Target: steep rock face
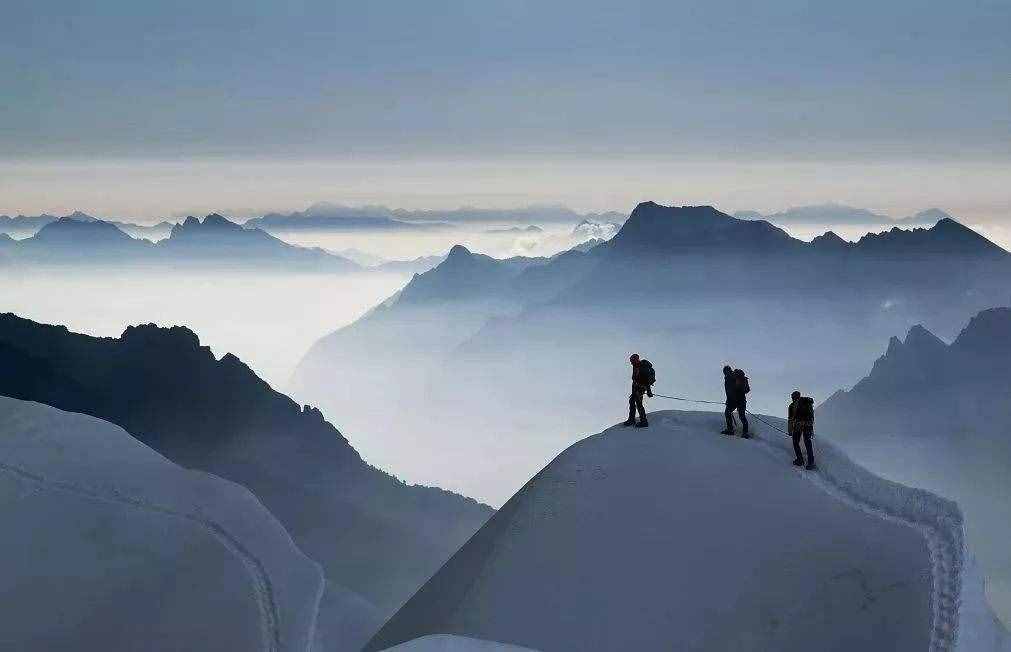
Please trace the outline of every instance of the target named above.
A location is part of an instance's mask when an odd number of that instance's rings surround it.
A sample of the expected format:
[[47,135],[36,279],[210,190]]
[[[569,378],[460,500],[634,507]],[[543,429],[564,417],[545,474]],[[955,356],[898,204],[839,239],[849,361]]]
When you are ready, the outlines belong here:
[[248,487],[279,518],[305,553],[325,566],[327,579],[361,594],[386,613],[398,605],[487,518],[491,510],[472,501],[434,488],[412,487],[365,464],[341,433],[325,421],[319,410],[300,406],[271,388],[235,357],[228,354],[218,361],[188,328],[163,329],[152,325],[129,327],[120,339],[96,338],[71,333],[62,327],[41,325],[9,315],[0,315],[0,364],[9,371],[0,380],[0,394],[87,414],[116,423],[143,442],[183,466],[205,470]]
[[[820,445],[820,470],[814,474],[790,467],[790,443],[777,432],[760,424],[758,439],[749,441],[719,437],[722,414],[661,412],[652,414],[648,432],[613,428],[571,446],[525,485],[383,628],[365,649],[378,650],[441,633],[544,650],[750,649],[808,651],[814,643],[821,650],[957,650],[960,625],[980,622],[962,613],[982,607],[981,586],[965,584],[966,561],[959,509],[951,502],[871,476],[828,445]],[[979,639],[999,640],[1004,632],[991,621]]]
[[[882,420],[894,415],[896,423],[903,421],[921,426],[931,423],[937,425],[937,410],[924,410],[929,407],[944,409],[944,403],[931,406],[930,401],[944,394],[949,408],[958,410],[973,421],[993,417],[992,408],[999,407],[1002,399],[1011,389],[1011,377],[1006,373],[1011,361],[1011,308],[996,308],[983,311],[973,317],[951,345],[946,344],[919,324],[911,328],[904,341],[892,337],[884,354],[875,362],[869,375],[848,391],[840,392],[822,407],[826,415],[847,414],[848,420],[863,412],[867,420]],[[976,400],[969,406],[963,401],[972,401],[975,395]]]
[[[298,550],[282,527],[249,491],[218,477],[178,467],[113,424],[91,417],[59,411],[48,406],[0,397],[0,515],[4,524],[0,578],[5,607],[0,617],[0,647],[12,650],[94,650],[103,649],[188,650],[309,650],[314,637],[323,578],[321,568]],[[353,614],[357,605],[345,598],[338,610]]]

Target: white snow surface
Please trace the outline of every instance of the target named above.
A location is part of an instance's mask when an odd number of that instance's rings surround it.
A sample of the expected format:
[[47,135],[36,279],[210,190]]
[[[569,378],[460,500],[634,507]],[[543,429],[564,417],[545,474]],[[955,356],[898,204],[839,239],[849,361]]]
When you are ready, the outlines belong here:
[[447,635],[430,635],[406,642],[389,649],[389,652],[538,652],[531,649],[507,644],[461,636]]
[[[665,411],[651,414],[649,429],[612,428],[569,447],[516,494],[382,629],[366,649],[377,650],[441,634],[548,650],[857,650],[864,652],[907,650],[1004,650],[1008,639],[983,602],[981,580],[968,574],[961,512],[953,502],[873,476],[824,442],[815,440],[820,470],[809,472],[793,467],[790,439],[767,425],[754,421],[755,440],[722,437],[723,414]],[[782,420],[765,419],[782,428]]]
[[211,475],[178,467],[112,424],[88,416],[63,412],[47,406],[0,397],[0,596],[0,650],[231,650],[309,650],[324,579],[319,567],[299,551],[283,528],[246,489]]

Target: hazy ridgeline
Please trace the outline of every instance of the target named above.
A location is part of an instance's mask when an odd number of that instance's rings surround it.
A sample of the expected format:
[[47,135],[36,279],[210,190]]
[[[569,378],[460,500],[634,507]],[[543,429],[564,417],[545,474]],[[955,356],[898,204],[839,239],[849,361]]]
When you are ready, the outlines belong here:
[[409,275],[377,272],[345,275],[250,273],[222,270],[211,273],[186,271],[79,269],[9,271],[0,290],[0,309],[42,322],[62,324],[75,331],[110,337],[118,336],[128,325],[154,323],[165,326],[180,325],[193,329],[218,357],[232,351],[275,387],[284,389],[295,365],[314,341],[337,325],[350,323],[377,302],[393,293],[409,279]]
[[[349,323],[405,285],[414,273],[429,270],[459,241],[474,244],[500,255],[550,255],[597,236],[613,234],[613,223],[574,225],[583,216],[565,212],[568,222],[546,221],[540,227],[529,221],[544,216],[535,211],[515,211],[524,221],[507,223],[508,212],[437,228],[380,228],[380,218],[366,217],[351,226],[340,216],[335,228],[304,228],[274,233],[282,239],[220,219],[188,220],[183,226],[163,225],[144,232],[125,222],[103,222],[87,215],[19,217],[0,222],[17,240],[0,239],[0,267],[6,279],[0,290],[0,309],[44,322],[63,324],[77,331],[104,336],[118,336],[128,324],[188,325],[219,355],[234,352],[275,387],[285,388],[299,359],[320,336]],[[339,253],[346,249],[355,249],[363,261],[361,270]]]
[[[342,417],[351,432],[359,433],[363,454],[375,463],[421,481],[432,482],[499,504],[548,458],[595,424],[624,420],[629,383],[628,354],[636,350],[656,365],[659,393],[722,401],[721,366],[726,363],[747,369],[752,379],[751,408],[780,414],[795,387],[820,400],[860,379],[891,336],[921,322],[945,337],[954,336],[973,312],[1004,302],[1011,264],[1008,253],[949,219],[928,230],[888,232],[851,244],[829,236],[804,244],[765,222],[735,219],[707,207],[670,209],[651,204],[640,205],[615,239],[589,251],[526,264],[504,263],[457,248],[441,266],[414,279],[394,301],[315,345],[301,365],[292,391]],[[684,406],[656,398],[651,408]]]

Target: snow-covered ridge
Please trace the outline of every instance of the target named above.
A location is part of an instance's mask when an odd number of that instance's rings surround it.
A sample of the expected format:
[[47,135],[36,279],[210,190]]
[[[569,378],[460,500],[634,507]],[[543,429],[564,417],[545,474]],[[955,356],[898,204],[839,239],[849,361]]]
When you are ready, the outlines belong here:
[[[58,411],[47,406],[0,397],[0,512],[6,530],[21,535],[7,537],[5,554],[0,555],[4,601],[28,604],[49,603],[58,617],[52,633],[37,625],[16,623],[12,611],[5,611],[3,645],[87,649],[107,636],[120,649],[219,649],[223,645],[270,651],[311,649],[323,584],[321,568],[297,549],[288,534],[255,497],[240,486],[208,474],[177,467],[117,427],[92,417]],[[61,569],[76,558],[84,559],[71,580]],[[131,609],[150,618],[143,626],[129,621]],[[103,607],[118,613],[119,620],[102,623]],[[163,577],[173,578],[168,585],[157,589]],[[33,515],[46,515],[43,524],[33,521]],[[66,588],[54,593],[51,580]],[[134,557],[147,560],[137,566]]]
[[[964,588],[963,576],[967,557],[963,516],[957,504],[927,491],[898,484],[870,473],[828,442],[818,440],[819,471],[815,473],[797,472],[824,491],[859,509],[918,530],[927,542],[932,564],[933,590],[931,598],[932,622],[930,652],[945,652],[957,649],[959,613]],[[788,453],[787,437],[772,429],[760,426],[761,435],[756,439],[766,450],[783,460]],[[785,429],[785,421],[776,419],[778,427]]]
[[760,423],[754,441],[720,437],[722,414],[671,411],[653,413],[648,431],[613,428],[572,445],[526,484],[381,630],[366,649],[377,650],[442,634],[547,650],[689,649],[704,650],[747,649],[808,650],[815,639],[819,650],[880,650],[983,651],[1006,650],[1007,635],[988,614],[980,582],[965,580],[967,556],[961,511],[953,502],[873,476],[824,441],[817,441],[820,471],[813,473],[794,468],[789,438]]

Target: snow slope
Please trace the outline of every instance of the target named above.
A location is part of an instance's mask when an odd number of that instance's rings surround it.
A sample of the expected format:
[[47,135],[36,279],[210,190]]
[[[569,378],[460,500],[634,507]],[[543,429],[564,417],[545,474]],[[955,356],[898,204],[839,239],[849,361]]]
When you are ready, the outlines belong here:
[[[961,513],[952,502],[877,478],[820,441],[820,472],[810,473],[792,467],[789,439],[760,423],[758,440],[721,437],[722,414],[658,411],[647,430],[613,428],[571,446],[528,483],[386,624],[365,649],[380,650],[435,634],[449,634],[548,650],[883,650],[1003,650],[1004,634],[986,612],[980,583],[964,584],[965,552]],[[974,631],[958,631],[963,613]]]
[[530,649],[506,644],[460,636],[446,635],[429,635],[400,644],[390,649],[390,652],[535,652]]
[[0,602],[0,650],[309,650],[324,580],[317,564],[303,555],[271,514],[244,488],[210,475],[176,466],[114,425],[91,417],[63,412],[44,405],[0,397]]

